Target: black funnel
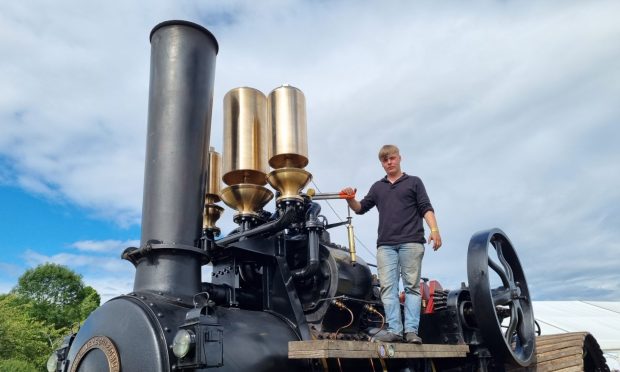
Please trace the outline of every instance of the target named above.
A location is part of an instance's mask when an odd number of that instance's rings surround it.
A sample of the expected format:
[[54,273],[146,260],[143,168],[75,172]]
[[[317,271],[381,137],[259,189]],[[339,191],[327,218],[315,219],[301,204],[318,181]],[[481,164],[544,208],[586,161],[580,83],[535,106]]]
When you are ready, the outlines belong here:
[[150,32],[151,56],[148,121],[140,254],[135,258],[136,272],[134,291],[153,291],[169,294],[190,296],[200,291],[200,259],[199,240],[201,235],[207,162],[213,99],[214,73],[218,44],[214,36],[203,27],[186,21],[168,21],[158,25]]

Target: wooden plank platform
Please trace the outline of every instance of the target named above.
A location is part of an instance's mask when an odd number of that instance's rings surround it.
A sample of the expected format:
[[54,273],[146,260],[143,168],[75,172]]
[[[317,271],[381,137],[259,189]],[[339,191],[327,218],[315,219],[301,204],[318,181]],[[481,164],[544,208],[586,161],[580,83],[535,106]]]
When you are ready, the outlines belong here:
[[[419,345],[403,343],[388,343],[364,341],[324,340],[314,340],[310,341],[291,341],[288,345],[288,357],[292,359],[299,359],[310,358],[314,359],[333,358],[382,358],[461,358],[466,357],[470,350],[468,345],[423,344]],[[527,368],[505,365],[507,372],[525,371],[550,372],[583,372],[586,365],[594,366],[597,371],[609,371],[601,349],[594,337],[586,332],[577,332],[537,337],[536,364]]]
[[288,357],[292,359],[315,358],[442,358],[465,357],[469,351],[469,345],[450,345],[424,344],[420,345],[403,343],[390,343],[363,341],[325,340],[312,340],[310,341],[290,341],[288,347]]

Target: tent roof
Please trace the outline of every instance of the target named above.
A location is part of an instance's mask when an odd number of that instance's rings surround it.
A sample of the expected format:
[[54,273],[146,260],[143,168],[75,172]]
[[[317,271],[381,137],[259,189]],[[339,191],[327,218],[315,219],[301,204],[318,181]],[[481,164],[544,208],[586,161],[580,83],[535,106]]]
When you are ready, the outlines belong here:
[[549,334],[584,331],[590,332],[597,340],[603,350],[616,350],[620,351],[620,302],[573,301],[533,301],[534,315],[541,328],[542,334]]

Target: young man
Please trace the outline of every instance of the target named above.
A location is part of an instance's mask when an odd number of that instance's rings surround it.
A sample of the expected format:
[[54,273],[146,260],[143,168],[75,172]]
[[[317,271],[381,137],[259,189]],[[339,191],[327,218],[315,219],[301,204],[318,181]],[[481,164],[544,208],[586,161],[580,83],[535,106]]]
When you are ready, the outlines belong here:
[[[406,174],[400,169],[401,158],[398,147],[391,145],[385,145],[380,149],[379,158],[386,173],[385,177],[374,183],[365,197],[360,202],[354,198],[346,200],[352,210],[359,214],[364,214],[373,207],[377,207],[379,214],[379,220],[377,246],[377,268],[381,286],[381,296],[388,324],[387,331],[374,336],[376,341],[393,342],[403,340],[403,325],[401,319],[399,296],[399,277],[402,276],[405,294],[405,310],[404,341],[419,344],[423,342],[417,334],[421,310],[420,283],[421,265],[426,241],[422,219],[426,221],[430,229],[429,243],[432,242],[434,250],[440,249],[442,243],[432,205],[420,178]],[[354,195],[356,190],[350,187],[341,190],[350,195]]]

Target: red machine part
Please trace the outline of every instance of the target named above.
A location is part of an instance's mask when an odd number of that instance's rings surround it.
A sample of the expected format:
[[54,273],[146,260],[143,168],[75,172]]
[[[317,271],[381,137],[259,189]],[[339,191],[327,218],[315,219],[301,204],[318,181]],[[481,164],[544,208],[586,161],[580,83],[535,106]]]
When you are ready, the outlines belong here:
[[[422,313],[429,314],[434,312],[434,293],[439,290],[443,290],[442,286],[437,280],[433,280],[429,281],[421,280],[420,283],[420,289]],[[404,304],[405,300],[405,292],[401,291],[399,298],[401,304]]]
[[439,282],[435,280],[431,280],[429,283],[428,287],[429,291],[429,298],[425,308],[424,306],[423,309],[423,313],[428,314],[435,312],[434,311],[434,295],[436,291],[443,290],[442,286]]

